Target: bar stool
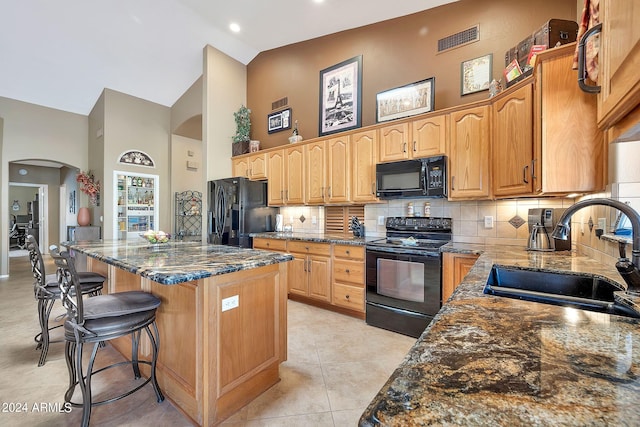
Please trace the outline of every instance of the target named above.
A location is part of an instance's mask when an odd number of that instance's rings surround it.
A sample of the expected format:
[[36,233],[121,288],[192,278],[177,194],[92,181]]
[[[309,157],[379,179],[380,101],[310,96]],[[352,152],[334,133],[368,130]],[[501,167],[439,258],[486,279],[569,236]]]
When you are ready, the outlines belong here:
[[[81,287],[73,259],[67,251],[60,252],[54,247],[50,252],[57,266],[57,277],[63,305],[67,311],[67,319],[64,324],[65,336],[65,356],[69,374],[69,386],[65,394],[65,401],[75,407],[83,407],[82,426],[89,426],[92,407],[116,401],[134,393],[151,381],[158,402],[165,400],[156,378],[156,367],[159,348],[159,332],[155,321],[157,308],[161,305],[160,299],[150,293],[139,291],[122,292],[96,296],[85,300],[79,291]],[[91,383],[93,375],[123,364],[132,364],[134,379],[141,378],[139,364],[146,364],[151,366],[149,378],[123,394],[97,402],[92,402]],[[100,342],[110,340],[131,335],[132,345],[131,361],[120,362],[92,371]],[[138,352],[141,334],[144,329],[149,339],[152,351],[151,360],[139,360]],[[83,368],[83,345],[93,343],[93,347],[86,371]],[[81,403],[70,401],[78,384],[83,398]]]
[[[26,248],[29,252],[29,256],[34,278],[34,295],[38,303],[38,313],[39,317],[40,331],[34,338],[37,344],[36,348],[41,350],[38,366],[42,366],[45,364],[50,342],[49,332],[61,326],[49,327],[49,317],[56,300],[61,300],[60,291],[55,274],[46,275],[45,270],[44,261],[37,242],[33,235],[27,235],[26,240]],[[94,296],[101,294],[106,277],[98,273],[90,272],[83,272],[78,274],[81,286],[80,287],[82,295]]]

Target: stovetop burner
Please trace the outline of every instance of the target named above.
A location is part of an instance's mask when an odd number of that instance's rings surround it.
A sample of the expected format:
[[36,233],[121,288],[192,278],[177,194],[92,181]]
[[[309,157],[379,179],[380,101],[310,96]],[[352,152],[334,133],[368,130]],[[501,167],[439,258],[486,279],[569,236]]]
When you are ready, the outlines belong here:
[[450,241],[452,236],[451,227],[451,218],[420,217],[388,217],[386,221],[386,238],[381,239],[368,242],[366,246],[372,248],[384,248],[391,249],[396,248],[422,250],[432,252],[439,252],[439,248]]

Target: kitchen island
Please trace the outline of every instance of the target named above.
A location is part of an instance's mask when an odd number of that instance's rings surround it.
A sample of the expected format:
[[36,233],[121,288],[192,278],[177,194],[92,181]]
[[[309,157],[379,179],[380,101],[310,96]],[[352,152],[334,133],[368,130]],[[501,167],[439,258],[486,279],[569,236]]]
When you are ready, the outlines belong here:
[[[279,366],[287,357],[287,262],[293,258],[290,254],[188,242],[173,242],[152,245],[141,240],[137,242],[115,241],[66,242],[61,245],[87,257],[87,270],[101,273],[108,277],[107,293],[135,290],[142,290],[158,296],[162,302],[157,312],[157,323],[160,334],[160,350],[157,368],[158,381],[163,392],[182,412],[198,425],[217,425],[279,381]],[[116,349],[129,359],[131,353],[131,342],[126,338],[110,341]],[[151,350],[147,341],[141,344],[141,355],[148,356]]]
[[481,254],[473,268],[443,307],[362,415],[359,426],[475,425],[510,426],[603,425],[628,426],[640,424],[640,320],[624,317],[483,294],[483,288],[493,264],[515,266],[542,271],[582,272],[622,282],[615,268],[571,252],[528,252],[517,247],[478,246],[450,242],[442,251]]

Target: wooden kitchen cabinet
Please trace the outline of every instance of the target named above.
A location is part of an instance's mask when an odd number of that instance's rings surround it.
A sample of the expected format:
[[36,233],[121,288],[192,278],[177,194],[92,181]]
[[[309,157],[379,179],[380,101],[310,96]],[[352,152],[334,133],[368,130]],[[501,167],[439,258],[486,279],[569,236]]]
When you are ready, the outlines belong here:
[[429,117],[415,120],[411,122],[411,128],[412,146],[410,152],[413,158],[426,157],[444,155],[446,151],[446,144],[449,132],[448,125],[448,115],[442,114],[442,115]]
[[305,192],[307,204],[317,204],[322,205],[325,201],[326,179],[325,140],[311,143],[305,145],[305,169],[306,173],[305,180]]
[[232,158],[232,173],[234,177],[245,177],[254,180],[258,180],[267,179],[267,165],[268,161],[266,153],[262,153],[256,154],[247,157],[237,158]]
[[331,271],[330,244],[326,243],[316,243],[305,241],[297,241],[289,240],[287,243],[287,251],[295,257],[289,266],[288,275],[289,293],[325,302],[331,302]]
[[468,108],[450,113],[449,173],[449,200],[464,199],[488,199],[490,195],[490,106],[486,105]]
[[602,88],[598,96],[597,121],[600,129],[607,129],[622,119],[640,103],[640,51],[638,47],[640,43],[640,7],[637,1],[600,0],[599,13],[603,26],[600,39],[599,64],[600,65],[598,83]]
[[379,162],[387,162],[392,161],[405,160],[410,158],[410,130],[409,123],[405,122],[392,125],[384,126],[379,129],[379,138],[380,142],[379,157]]
[[333,290],[332,303],[337,306],[361,313],[365,312],[365,274],[364,247],[347,245],[334,245],[333,256]]
[[492,170],[493,184],[493,194],[497,197],[507,197],[533,194],[533,105],[532,84],[528,84],[493,102],[493,166]]
[[280,150],[272,151],[268,153],[268,168],[270,172],[268,179],[268,206],[280,206],[285,204],[285,149]]
[[304,181],[303,177],[304,167],[304,145],[268,152],[268,168],[270,172],[268,178],[268,202],[269,206],[280,206],[290,204],[304,204]]
[[328,204],[345,203],[350,201],[350,183],[351,159],[349,147],[350,139],[348,135],[329,139],[326,143],[327,164],[326,179],[325,183],[327,188],[326,201]]
[[375,182],[376,184],[376,170],[378,138],[378,134],[376,130],[368,130],[351,135],[351,165],[352,171],[351,178],[351,200],[356,203],[377,202]]
[[286,252],[286,247],[287,241],[282,239],[260,238],[253,238],[253,249],[260,249],[276,251],[281,252]]
[[593,95],[581,91],[576,82],[578,73],[571,69],[575,42],[542,52],[537,55],[534,88],[534,195],[559,195],[600,191],[604,189],[606,180],[605,153],[604,138],[596,123],[596,100]]
[[436,116],[432,116],[420,119],[413,120],[383,127],[379,129],[380,139],[380,148],[379,161],[383,162],[403,160],[441,155],[445,154],[447,137],[448,137],[448,128],[447,124],[448,118],[446,114]]
[[442,300],[443,306],[464,278],[469,272],[477,260],[480,255],[472,254],[467,254],[444,252],[443,255],[442,282]]

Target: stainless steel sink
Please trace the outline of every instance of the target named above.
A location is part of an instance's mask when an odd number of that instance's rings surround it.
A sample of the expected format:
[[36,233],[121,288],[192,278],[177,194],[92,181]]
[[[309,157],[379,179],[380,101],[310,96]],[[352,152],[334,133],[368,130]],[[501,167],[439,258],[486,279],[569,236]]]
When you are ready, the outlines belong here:
[[640,316],[634,311],[615,302],[614,292],[625,290],[622,286],[606,279],[584,274],[546,272],[534,270],[494,265],[491,270],[490,275],[484,288],[484,293],[499,296],[557,305],[567,306],[587,310],[638,318]]

